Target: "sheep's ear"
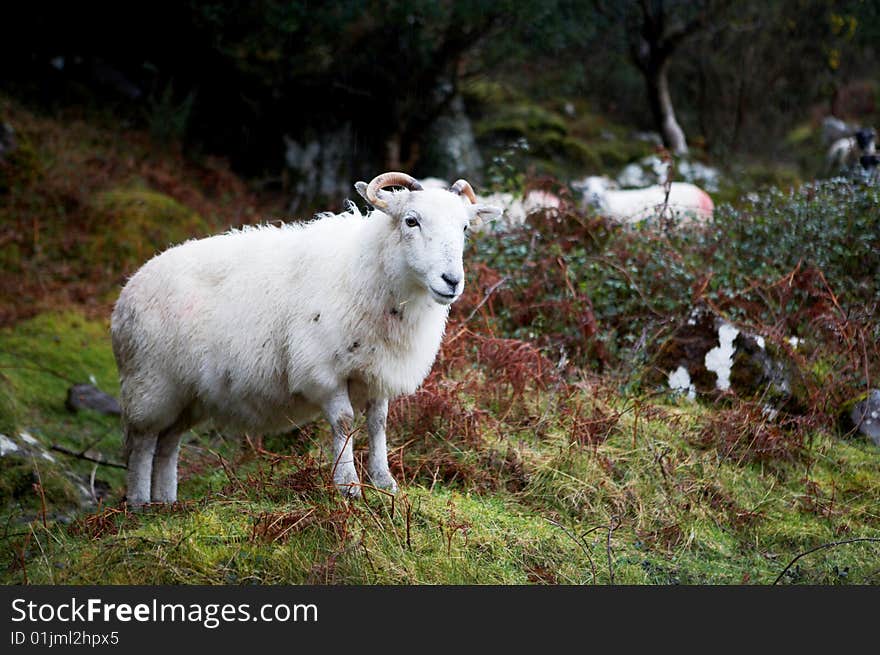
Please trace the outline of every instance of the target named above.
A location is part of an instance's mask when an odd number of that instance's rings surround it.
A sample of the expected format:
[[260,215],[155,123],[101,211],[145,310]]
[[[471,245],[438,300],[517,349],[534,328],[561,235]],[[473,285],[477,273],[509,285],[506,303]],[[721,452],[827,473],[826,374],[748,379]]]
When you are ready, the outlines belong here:
[[357,181],[354,186],[355,189],[361,197],[367,200],[366,192],[368,184],[362,181]]
[[489,223],[500,219],[503,213],[503,209],[493,205],[478,204],[472,206],[472,222],[474,226],[479,226],[485,223]]

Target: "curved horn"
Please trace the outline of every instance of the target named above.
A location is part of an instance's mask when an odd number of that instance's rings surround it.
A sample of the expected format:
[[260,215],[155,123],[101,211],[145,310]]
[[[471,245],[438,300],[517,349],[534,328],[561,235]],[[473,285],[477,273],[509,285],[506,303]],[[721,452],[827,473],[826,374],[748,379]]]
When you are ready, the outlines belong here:
[[469,199],[472,204],[477,204],[476,194],[470,184],[465,179],[459,179],[450,187],[449,191],[457,195],[463,195]]
[[423,189],[420,183],[414,178],[407,174],[400,172],[386,172],[375,177],[368,185],[365,193],[368,201],[375,207],[381,209],[387,207],[387,202],[379,198],[379,191],[384,188],[391,186],[402,186],[412,191],[419,191]]

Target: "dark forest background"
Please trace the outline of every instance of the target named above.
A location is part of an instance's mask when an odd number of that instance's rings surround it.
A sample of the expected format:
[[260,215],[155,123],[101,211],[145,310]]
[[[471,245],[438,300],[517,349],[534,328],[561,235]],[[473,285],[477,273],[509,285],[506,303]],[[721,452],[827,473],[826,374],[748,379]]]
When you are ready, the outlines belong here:
[[383,1],[290,2],[261,0],[220,2],[32,3],[18,6],[4,33],[0,71],[6,88],[44,108],[83,107],[150,128],[156,137],[183,141],[188,147],[230,157],[235,169],[250,176],[273,175],[284,166],[284,135],[299,141],[346,126],[351,144],[346,165],[355,179],[396,166],[425,173],[425,140],[434,122],[464,89],[484,79],[507,85],[539,102],[572,97],[586,102],[595,111],[636,129],[658,130],[658,114],[652,95],[659,66],[665,69],[676,114],[690,145],[706,156],[723,161],[731,157],[786,158],[786,137],[797,124],[830,113],[846,119],[872,119],[876,112],[880,4],[874,1],[724,0],[616,2],[553,0]]

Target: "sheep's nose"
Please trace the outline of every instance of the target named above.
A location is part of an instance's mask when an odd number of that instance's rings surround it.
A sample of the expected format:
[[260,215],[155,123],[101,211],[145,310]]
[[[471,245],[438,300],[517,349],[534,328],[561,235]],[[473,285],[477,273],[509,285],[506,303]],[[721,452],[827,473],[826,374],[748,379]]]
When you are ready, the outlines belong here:
[[453,277],[446,273],[444,273],[441,277],[447,284],[453,292],[457,289],[461,279],[457,277]]

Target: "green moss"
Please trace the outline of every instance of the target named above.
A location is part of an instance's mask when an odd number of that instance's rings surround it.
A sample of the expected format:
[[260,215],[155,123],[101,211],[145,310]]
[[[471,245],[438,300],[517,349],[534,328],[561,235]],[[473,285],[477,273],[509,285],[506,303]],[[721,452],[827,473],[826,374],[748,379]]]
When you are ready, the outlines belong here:
[[0,508],[7,507],[20,518],[22,512],[33,515],[42,508],[43,499],[35,486],[40,483],[48,512],[54,513],[66,512],[79,506],[80,494],[73,482],[64,473],[58,465],[41,458],[30,460],[7,456],[0,459]]
[[591,145],[593,151],[600,162],[601,170],[618,170],[626,164],[639,159],[649,154],[651,149],[644,142],[621,139],[610,139],[597,142]]
[[131,271],[160,251],[194,236],[202,236],[210,231],[209,226],[199,215],[170,197],[154,191],[142,189],[119,189],[98,194],[92,201],[92,211],[88,227],[90,234],[81,256],[103,264],[109,269]]
[[461,88],[461,92],[467,104],[482,109],[502,106],[507,103],[521,99],[520,94],[511,87],[496,80],[485,78],[473,78],[466,81]]
[[796,146],[808,142],[814,138],[815,130],[810,122],[805,122],[796,126],[788,132],[785,138],[785,142],[789,145]]
[[9,434],[13,433],[18,426],[19,418],[21,410],[10,381],[6,375],[0,373],[0,433],[4,433]]
[[[118,461],[121,440],[120,419],[85,410],[74,414],[64,408],[68,387],[75,383],[88,382],[93,377],[98,387],[114,395],[118,393],[117,374],[109,339],[108,321],[91,320],[73,312],[58,314],[43,314],[10,328],[0,329],[0,420],[10,435],[25,429],[46,445],[56,443],[75,452],[90,448],[104,454],[106,459]],[[55,453],[59,466],[63,466],[82,479],[89,479],[92,463]],[[101,466],[97,473],[97,480],[120,492],[124,471]],[[38,457],[41,475],[45,467],[47,480],[62,479],[51,473],[53,465]],[[60,502],[69,496],[65,491],[56,495]]]
[[553,112],[536,105],[526,104],[520,104],[507,107],[500,113],[480,121],[475,126],[475,131],[478,138],[495,137],[499,136],[507,138],[542,136],[553,134],[564,136],[568,133],[568,129],[563,118]]

